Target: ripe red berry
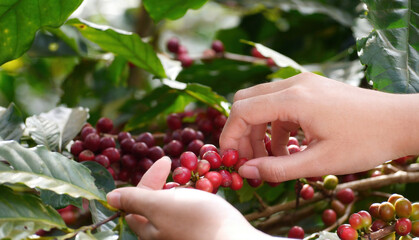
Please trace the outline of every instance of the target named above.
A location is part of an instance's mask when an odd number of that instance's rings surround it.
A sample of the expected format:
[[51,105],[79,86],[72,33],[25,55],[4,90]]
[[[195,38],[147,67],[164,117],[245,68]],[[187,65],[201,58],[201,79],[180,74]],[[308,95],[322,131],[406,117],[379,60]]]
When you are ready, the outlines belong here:
[[201,147],[199,155],[202,160],[204,154],[209,151],[213,151],[218,153],[218,149],[212,144],[206,144]]
[[180,161],[180,159],[178,158],[171,158],[172,161],[171,166],[171,171],[174,171],[176,168],[181,166]]
[[76,140],[72,145],[70,150],[73,155],[74,156],[78,156],[84,149],[83,142],[79,140]]
[[225,151],[222,157],[222,164],[227,167],[230,167],[235,165],[239,159],[239,155],[237,150],[231,149],[229,149]]
[[137,163],[137,169],[139,169],[143,172],[145,172],[152,166],[154,162],[151,160],[147,158],[144,158],[140,159]]
[[100,140],[100,150],[103,150],[110,147],[116,147],[116,145],[115,140],[111,137],[102,137]]
[[111,119],[104,117],[103,117],[99,119],[96,125],[97,130],[100,132],[104,133],[108,133],[112,131],[113,127],[113,121]]
[[305,200],[309,200],[313,198],[314,194],[314,190],[312,186],[308,184],[304,184],[304,185],[301,190],[300,193],[301,197]]
[[173,114],[169,114],[166,119],[166,122],[168,126],[171,130],[181,129],[182,127],[182,120],[178,113],[171,113]]
[[220,53],[224,52],[224,47],[223,43],[219,40],[215,40],[212,44],[211,48],[215,51],[215,52]]
[[197,165],[196,172],[197,172],[199,176],[204,176],[208,171],[209,173],[209,171],[211,167],[210,163],[206,160],[200,160]]
[[179,54],[177,58],[181,63],[182,67],[186,68],[191,66],[193,63],[194,62],[192,58],[187,54],[180,54],[180,56]]
[[138,136],[135,141],[138,142],[142,142],[146,143],[149,148],[155,145],[155,139],[153,135],[149,132],[144,132],[146,133],[143,133]]
[[266,58],[255,48],[257,47],[253,47],[251,51],[251,55],[254,57],[259,58]]
[[200,150],[204,144],[202,140],[196,139],[192,141],[188,144],[188,145],[186,149],[187,151],[191,151],[191,152],[195,153],[196,156],[199,156]]
[[273,156],[272,150],[271,147],[271,140],[265,142],[265,147],[267,151],[269,156]]
[[184,128],[181,132],[180,138],[181,136],[181,141],[186,145],[190,143],[192,141],[196,139],[196,131],[194,129],[190,128]]
[[83,150],[78,156],[78,158],[79,162],[88,161],[93,161],[95,157],[94,153],[90,150],[86,149],[87,150]]
[[334,224],[336,222],[337,216],[336,212],[332,209],[327,209],[323,211],[322,218],[323,221],[326,226],[330,226]]
[[348,175],[344,175],[342,178],[342,181],[343,183],[355,181],[359,179],[357,175],[355,174],[346,174]]
[[223,128],[227,120],[227,117],[223,115],[218,115],[214,120],[214,125],[216,128],[221,129]]
[[167,44],[167,48],[170,52],[175,53],[177,53],[179,49],[179,39],[175,37],[171,37],[168,41]]
[[96,152],[100,147],[100,136],[96,133],[92,133],[88,135],[87,135],[83,143],[84,148],[87,149],[92,150],[90,151]]
[[158,160],[164,156],[164,152],[162,148],[159,146],[154,146],[150,148],[149,148],[147,153],[147,157],[151,159],[152,161],[156,161]]
[[232,182],[230,186],[231,189],[234,190],[238,190],[242,188],[243,184],[243,180],[241,176],[237,173],[236,172],[232,172],[231,174]]
[[66,225],[70,225],[74,224],[77,220],[77,216],[75,212],[73,211],[62,211],[64,212],[60,212],[60,214]]
[[[205,138],[203,133],[201,131],[197,130],[196,133],[196,139],[199,140],[204,141]],[[199,155],[198,153],[197,156]]]
[[127,169],[134,169],[137,163],[137,161],[134,156],[130,154],[125,154],[127,155],[123,155],[121,159],[122,166]]
[[256,188],[260,186],[263,182],[261,179],[246,179],[249,185],[252,187]]
[[401,218],[409,218],[412,212],[412,205],[410,201],[408,199],[404,198],[399,198],[395,203],[395,207],[396,215]]
[[238,172],[239,168],[243,165],[248,161],[247,158],[240,158],[234,166],[234,170]]
[[142,142],[135,142],[132,147],[131,150],[131,152],[135,157],[140,158],[145,157],[147,155],[148,151],[148,147],[146,143]]
[[180,184],[176,182],[168,182],[164,184],[163,189],[169,189],[174,188],[180,186]]
[[353,190],[349,188],[345,188],[340,190],[336,193],[336,195],[337,199],[343,203],[346,204],[352,203],[350,202],[354,201],[355,197]]
[[198,160],[196,156],[193,152],[187,151],[180,155],[180,160],[181,166],[185,167],[192,171],[193,171],[197,168],[198,162]]
[[104,155],[100,154],[94,157],[96,158],[93,160],[97,162],[106,168],[108,168],[110,166],[110,162],[108,158],[109,157],[107,157]]
[[287,146],[294,145],[299,146],[299,142],[297,138],[293,137],[289,137],[289,142],[288,140]]
[[139,185],[138,184],[141,180],[144,174],[141,172],[134,172],[132,176],[131,177],[131,184],[135,186]]
[[135,142],[132,138],[125,138],[125,140],[124,138],[120,144],[121,150],[125,153],[131,153],[131,151]]
[[122,181],[127,182],[130,180],[130,175],[131,175],[130,171],[126,169],[122,169],[119,173],[118,175],[118,179]]
[[80,136],[81,134],[81,139],[84,141],[87,136],[92,133],[97,133],[96,129],[92,127],[87,126],[89,127],[84,127],[81,131]]
[[269,59],[266,59],[266,62],[267,66],[271,67],[275,67],[276,65],[275,61],[271,58],[267,58]]
[[220,173],[222,177],[221,186],[226,187],[230,187],[232,183],[232,179],[231,175],[228,171],[224,170],[220,170],[219,173]]
[[222,161],[221,157],[220,156],[217,152],[213,151],[208,151],[203,155],[202,159],[207,160],[211,165],[211,169],[216,169],[220,168]]
[[128,132],[122,132],[118,133],[118,142],[121,143],[122,141],[123,140],[127,138],[132,138],[131,134]]
[[360,214],[356,213],[355,213],[351,214],[351,215],[349,219],[349,223],[351,226],[353,228],[357,230],[362,228],[363,226],[362,218]]
[[298,226],[294,226],[289,230],[288,234],[288,238],[300,239],[304,239],[304,232],[303,228],[302,228]]
[[184,147],[183,143],[177,140],[172,140],[164,146],[163,149],[166,155],[170,156],[171,157],[179,157],[182,153],[184,149]]
[[293,154],[301,151],[299,146],[295,145],[291,145],[287,146],[287,147],[289,154]]
[[221,112],[220,112],[216,109],[212,107],[208,107],[206,112],[207,116],[211,119],[215,119],[217,116],[221,115]]
[[395,228],[397,234],[401,236],[404,236],[410,233],[412,226],[412,225],[411,221],[407,218],[399,218],[396,223]]
[[387,226],[387,223],[380,219],[376,219],[372,224],[371,226],[371,230],[374,231],[378,231],[378,230],[383,228]]
[[209,172],[208,172],[203,176],[206,178],[210,180],[214,188],[218,188],[220,186],[222,181],[222,177],[220,173],[219,172],[211,171]]
[[201,190],[211,193],[213,192],[213,186],[210,180],[206,178],[202,178],[198,180],[195,184],[195,188]]
[[113,168],[109,167],[108,166],[107,170],[111,175],[113,179],[117,179],[116,173],[115,172]]
[[213,129],[213,125],[211,120],[207,119],[202,119],[197,122],[198,126],[198,129],[204,133],[204,135],[208,135],[211,134],[211,133]]
[[338,230],[337,231],[339,238],[343,240],[357,240],[358,238],[358,232],[354,229],[348,225],[346,224],[339,226]]
[[182,45],[179,45],[177,53],[177,55],[188,54],[188,51],[186,47]]
[[120,159],[120,153],[118,149],[114,148],[108,148],[102,151],[103,156],[104,155],[107,156],[111,163],[111,164],[119,161]]
[[177,168],[173,171],[172,176],[174,181],[182,185],[188,183],[191,177],[191,170],[185,167],[181,167],[183,166]]

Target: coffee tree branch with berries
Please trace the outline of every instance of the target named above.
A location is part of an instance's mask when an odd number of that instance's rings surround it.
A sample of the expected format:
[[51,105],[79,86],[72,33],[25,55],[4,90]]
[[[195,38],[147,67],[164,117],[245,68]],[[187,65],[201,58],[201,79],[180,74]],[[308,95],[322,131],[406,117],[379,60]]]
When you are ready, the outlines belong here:
[[[228,117],[233,96],[237,90],[264,82],[281,80],[307,70],[361,87],[396,93],[413,93],[419,80],[410,71],[418,64],[417,41],[413,36],[418,32],[417,21],[404,12],[419,15],[418,5],[408,0],[392,1],[379,7],[378,1],[355,0],[331,1],[267,1],[256,5],[256,1],[219,1],[191,0],[179,5],[169,0],[142,0],[136,7],[120,2],[102,7],[114,10],[111,19],[103,12],[88,14],[99,7],[88,0],[62,0],[58,2],[42,0],[25,1],[4,2],[0,14],[0,157],[0,239],[138,239],[125,220],[125,212],[113,208],[106,202],[106,194],[116,188],[137,185],[155,162],[165,156],[171,158],[171,172],[163,187],[163,191],[174,188],[196,189],[219,195],[240,211],[254,227],[270,235],[302,239],[366,239],[370,240],[391,239],[408,240],[419,236],[419,200],[417,196],[419,177],[419,156],[408,156],[388,161],[368,171],[338,176],[330,175],[297,179],[280,183],[244,178],[237,171],[248,159],[242,157],[235,148],[220,152],[219,138]],[[309,143],[300,129],[290,133],[287,146],[289,155],[306,150]],[[272,156],[271,129],[269,125],[263,141],[267,153]],[[403,53],[393,54],[394,48]]]

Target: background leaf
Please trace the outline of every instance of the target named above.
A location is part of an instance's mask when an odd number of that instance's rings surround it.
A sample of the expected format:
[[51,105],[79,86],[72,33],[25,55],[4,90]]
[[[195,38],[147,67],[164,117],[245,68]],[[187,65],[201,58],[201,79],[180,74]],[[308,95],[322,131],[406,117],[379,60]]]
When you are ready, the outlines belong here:
[[87,109],[80,107],[74,108],[58,107],[53,109],[46,113],[42,113],[38,116],[53,121],[57,124],[60,130],[60,140],[59,151],[63,148],[72,140],[76,137],[86,122],[89,116]]
[[157,22],[165,18],[173,20],[180,18],[186,13],[188,9],[198,9],[204,5],[208,0],[162,0],[158,1],[152,0],[144,0],[143,2],[146,9],[152,18]]
[[3,211],[0,211],[0,239],[8,238],[15,240],[26,239],[26,237],[34,233],[38,230],[43,229],[47,231],[53,228],[66,228],[66,225],[56,210],[50,206],[47,206],[42,203],[38,196],[28,193],[19,193],[13,192],[10,188],[0,185],[0,209]]
[[149,44],[143,42],[141,38],[137,34],[114,29],[110,28],[111,27],[97,25],[81,19],[72,19],[67,22],[67,24],[77,27],[83,36],[89,40],[99,45],[103,50],[115,53],[116,54],[125,58],[137,66],[159,77],[164,78],[166,75],[162,65],[157,55]]
[[388,92],[409,93],[414,93],[419,91],[419,9],[419,1],[409,0],[395,0],[385,1],[363,0],[368,8],[368,12],[367,17],[374,29],[368,37],[358,40],[358,52],[361,62],[367,66],[366,75],[368,80],[371,80],[375,89]]
[[33,116],[26,119],[26,128],[29,133],[34,140],[38,145],[42,145],[52,151],[56,151],[60,143],[60,130],[57,123],[52,120],[39,116]]
[[44,146],[28,149],[23,147],[16,142],[12,141],[4,141],[0,143],[0,159],[5,160],[14,168],[9,170],[1,169],[0,174],[0,183],[22,183],[32,188],[39,188],[53,191],[59,194],[67,194],[75,198],[80,197],[90,199],[105,200],[105,194],[95,186],[93,177],[90,175],[90,171],[81,164],[69,159],[58,153],[48,151]]
[[0,140],[14,140],[18,141],[22,135],[23,134],[24,126],[21,115],[19,111],[13,103],[12,104],[11,103],[5,112],[1,113],[0,114]]
[[6,62],[19,57],[28,50],[35,36],[37,30],[45,26],[54,27],[58,27],[64,23],[64,22],[73,11],[76,10],[83,0],[62,0],[58,1],[54,0],[11,0],[2,2],[0,9],[0,27],[1,31],[0,38],[0,44],[1,48],[0,55],[0,65]]
[[60,209],[65,207],[69,205],[72,205],[77,207],[80,209],[84,208],[83,207],[83,203],[82,198],[75,198],[65,194],[58,194],[52,191],[46,190],[42,190],[41,188],[40,192],[40,196],[44,204],[50,205],[56,209]]

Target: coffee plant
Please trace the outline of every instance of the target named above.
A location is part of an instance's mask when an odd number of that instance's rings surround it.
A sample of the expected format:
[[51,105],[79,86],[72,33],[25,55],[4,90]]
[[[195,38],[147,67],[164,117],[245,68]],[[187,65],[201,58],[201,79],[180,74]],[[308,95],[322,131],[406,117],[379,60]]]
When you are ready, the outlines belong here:
[[[310,71],[356,86],[394,93],[415,93],[419,91],[418,65],[419,61],[419,2],[412,0],[344,0],[340,1],[320,0],[255,1],[251,0],[188,0],[181,4],[170,0],[115,1],[63,0],[1,0],[0,5],[0,121],[0,239],[138,239],[124,220],[125,213],[111,207],[106,201],[106,194],[116,188],[137,185],[150,167],[165,155],[172,160],[171,173],[162,189],[192,188],[219,195],[239,210],[254,227],[270,235],[301,239],[391,239],[408,240],[419,236],[419,161],[417,155],[390,160],[367,171],[338,176],[330,175],[297,179],[281,183],[265,182],[259,179],[243,179],[237,171],[248,159],[241,157],[236,149],[230,149],[221,154],[218,140],[228,118],[233,95],[238,90],[264,82],[279,81],[302,72]],[[306,150],[308,143],[301,129],[290,133],[287,149],[290,154]],[[272,156],[271,131],[268,127],[264,141],[266,151]]]

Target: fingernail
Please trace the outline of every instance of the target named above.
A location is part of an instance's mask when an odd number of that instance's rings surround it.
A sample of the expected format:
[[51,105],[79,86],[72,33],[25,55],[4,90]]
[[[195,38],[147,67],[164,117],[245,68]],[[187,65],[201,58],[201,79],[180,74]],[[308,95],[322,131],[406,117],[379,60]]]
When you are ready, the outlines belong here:
[[112,207],[116,208],[120,208],[120,202],[121,194],[118,192],[114,191],[107,194],[107,201]]
[[249,166],[243,165],[243,166],[239,168],[239,174],[243,177],[253,179],[261,179],[259,171],[257,167],[253,166]]

